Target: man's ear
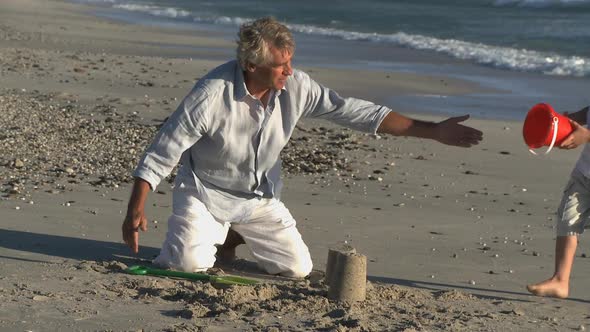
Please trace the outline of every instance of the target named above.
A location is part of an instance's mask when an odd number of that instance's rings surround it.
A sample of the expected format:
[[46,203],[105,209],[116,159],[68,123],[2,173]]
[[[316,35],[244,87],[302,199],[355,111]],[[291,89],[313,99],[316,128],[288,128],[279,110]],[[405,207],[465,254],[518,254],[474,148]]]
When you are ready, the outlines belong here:
[[256,65],[253,64],[249,62],[246,65],[246,70],[249,72],[254,72],[256,69]]

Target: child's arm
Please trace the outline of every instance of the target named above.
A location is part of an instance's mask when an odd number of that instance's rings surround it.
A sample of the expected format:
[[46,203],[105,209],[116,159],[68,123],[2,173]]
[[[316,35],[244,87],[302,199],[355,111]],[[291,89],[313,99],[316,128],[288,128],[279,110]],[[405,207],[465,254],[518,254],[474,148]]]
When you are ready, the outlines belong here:
[[589,108],[588,106],[574,113],[568,114],[568,117],[578,123],[582,125],[586,125],[587,123],[587,115]]

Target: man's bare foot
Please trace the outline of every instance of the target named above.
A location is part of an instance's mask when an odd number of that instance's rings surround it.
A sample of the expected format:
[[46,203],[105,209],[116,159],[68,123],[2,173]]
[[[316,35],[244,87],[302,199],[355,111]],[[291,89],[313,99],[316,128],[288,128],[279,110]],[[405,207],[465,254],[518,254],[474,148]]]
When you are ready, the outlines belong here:
[[532,284],[527,286],[527,290],[533,294],[539,296],[545,296],[559,298],[567,298],[569,294],[569,286],[568,282],[560,281],[553,278],[544,281],[536,284]]
[[236,257],[235,251],[237,246],[245,243],[242,236],[238,233],[231,229],[230,229],[223,245],[218,246],[218,250],[216,256],[219,261],[225,263],[229,263],[233,261]]
[[230,263],[235,260],[236,256],[235,252],[235,248],[224,248],[223,246],[219,246],[217,252],[216,257],[218,262],[223,263]]

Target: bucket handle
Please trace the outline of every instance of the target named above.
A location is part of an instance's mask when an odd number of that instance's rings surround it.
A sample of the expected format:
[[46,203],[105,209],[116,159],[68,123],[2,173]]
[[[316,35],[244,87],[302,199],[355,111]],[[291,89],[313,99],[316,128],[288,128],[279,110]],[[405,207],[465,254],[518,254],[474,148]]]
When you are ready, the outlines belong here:
[[[548,154],[552,149],[553,148],[557,138],[558,128],[559,120],[557,117],[553,117],[553,135],[552,140],[548,148],[545,152],[545,154]],[[532,154],[537,155],[537,153],[531,149],[528,150],[532,153]]]

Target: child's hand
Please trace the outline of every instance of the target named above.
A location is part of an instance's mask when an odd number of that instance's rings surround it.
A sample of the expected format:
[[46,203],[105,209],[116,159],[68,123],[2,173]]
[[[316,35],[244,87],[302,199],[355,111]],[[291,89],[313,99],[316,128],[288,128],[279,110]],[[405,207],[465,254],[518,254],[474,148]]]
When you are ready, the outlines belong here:
[[585,144],[590,141],[590,130],[573,120],[570,120],[573,130],[571,134],[560,144],[559,148],[564,149],[574,149],[581,145]]

